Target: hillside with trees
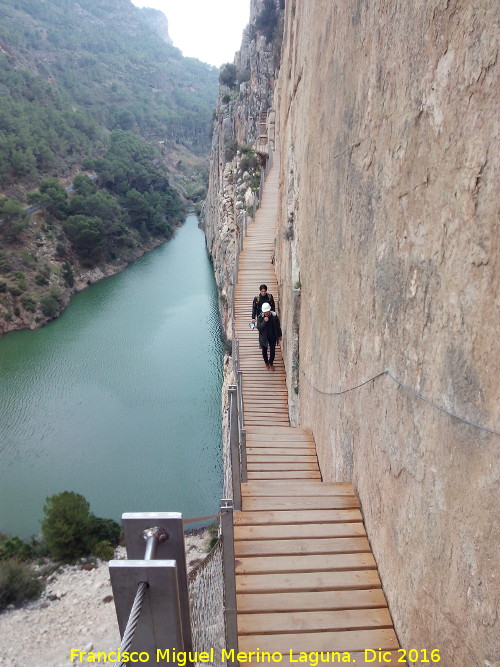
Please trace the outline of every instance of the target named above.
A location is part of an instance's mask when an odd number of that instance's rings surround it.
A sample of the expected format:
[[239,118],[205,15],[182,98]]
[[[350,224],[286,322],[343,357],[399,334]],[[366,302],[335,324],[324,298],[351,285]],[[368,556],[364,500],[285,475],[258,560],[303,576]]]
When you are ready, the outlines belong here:
[[[101,274],[89,270],[105,266],[103,275],[112,272],[171,235],[176,224],[184,218],[186,204],[195,204],[205,196],[212,115],[218,89],[218,69],[184,56],[172,45],[164,16],[155,10],[135,8],[129,0],[49,0],[35,4],[29,0],[3,0],[0,10],[0,220],[0,331],[41,324],[62,309],[79,276],[91,280]],[[42,207],[38,213],[23,219],[22,211],[30,204]]]

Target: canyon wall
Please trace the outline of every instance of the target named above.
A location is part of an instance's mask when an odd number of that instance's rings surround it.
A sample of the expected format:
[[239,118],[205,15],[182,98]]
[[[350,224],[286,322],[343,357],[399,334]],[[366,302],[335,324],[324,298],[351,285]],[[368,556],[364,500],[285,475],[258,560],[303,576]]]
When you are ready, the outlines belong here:
[[[235,54],[233,81],[221,84],[214,119],[208,192],[202,212],[202,224],[205,231],[208,251],[212,259],[220,297],[220,308],[225,332],[231,339],[230,323],[233,292],[233,275],[238,245],[245,232],[245,225],[251,224],[256,207],[260,176],[266,162],[266,156],[255,151],[260,132],[260,114],[268,111],[272,103],[274,87],[279,67],[283,13],[278,0],[272,0],[274,30],[260,29],[266,0],[250,0],[250,22],[243,34],[241,49]],[[222,74],[227,68],[223,65],[221,69]],[[249,318],[251,313],[251,304],[249,304]]]
[[498,262],[498,117],[497,10],[490,0],[425,0],[421,2],[388,2],[384,0],[287,0],[282,62],[275,98],[281,157],[281,204],[276,258],[292,421],[313,430],[324,480],[353,480],[362,504],[366,525],[402,647],[441,650],[443,667],[467,667],[498,664],[498,537],[495,519],[498,508],[498,436],[446,414],[438,406],[482,427],[498,431]]

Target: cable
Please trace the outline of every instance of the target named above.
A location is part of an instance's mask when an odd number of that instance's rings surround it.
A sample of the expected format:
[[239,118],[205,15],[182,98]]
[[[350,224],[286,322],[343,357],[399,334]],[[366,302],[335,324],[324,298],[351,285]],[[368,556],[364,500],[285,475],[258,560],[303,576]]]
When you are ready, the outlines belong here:
[[314,386],[305,373],[301,371],[302,374],[313,389],[319,393],[325,395],[338,396],[349,392],[359,388],[365,385],[383,375],[387,376],[395,382],[401,387],[429,405],[469,425],[489,433],[496,435],[500,435],[500,432],[486,427],[471,421],[460,416],[435,403],[417,392],[394,376],[388,368],[385,371],[381,372],[367,380],[349,389],[337,392],[326,392],[321,390]]

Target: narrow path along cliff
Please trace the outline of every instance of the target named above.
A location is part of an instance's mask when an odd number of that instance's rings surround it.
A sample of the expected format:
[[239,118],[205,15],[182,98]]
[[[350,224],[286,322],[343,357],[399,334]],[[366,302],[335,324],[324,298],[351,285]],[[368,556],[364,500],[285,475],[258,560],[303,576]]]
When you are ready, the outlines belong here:
[[399,664],[398,643],[374,558],[371,552],[357,498],[351,483],[322,483],[313,436],[310,430],[289,425],[285,369],[279,346],[273,372],[264,365],[256,330],[248,329],[249,307],[260,283],[267,283],[268,291],[277,295],[277,283],[274,269],[279,163],[276,159],[265,183],[262,204],[248,230],[239,259],[238,281],[235,294],[235,334],[238,341],[238,359],[242,377],[248,470],[248,482],[242,484],[242,512],[234,512],[238,637],[239,650],[281,652],[286,656],[315,651],[349,653],[352,660],[365,665],[365,649],[392,651],[388,664]]

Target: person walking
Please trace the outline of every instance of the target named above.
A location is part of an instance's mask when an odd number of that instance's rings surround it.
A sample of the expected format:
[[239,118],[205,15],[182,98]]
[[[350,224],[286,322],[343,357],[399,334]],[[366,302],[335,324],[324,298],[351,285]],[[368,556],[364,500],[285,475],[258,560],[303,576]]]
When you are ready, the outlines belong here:
[[273,295],[267,292],[267,285],[263,284],[259,286],[259,295],[255,296],[253,300],[252,307],[252,323],[255,324],[258,316],[262,312],[262,308],[264,303],[269,303],[271,307],[271,311],[275,311],[275,304],[274,300]]
[[[259,343],[261,348],[264,361],[267,369],[274,371],[275,348],[282,336],[282,333],[279,318],[276,313],[271,311],[271,305],[266,301],[262,306],[262,311],[257,319],[257,326],[259,333]],[[269,356],[268,354],[269,347]]]

